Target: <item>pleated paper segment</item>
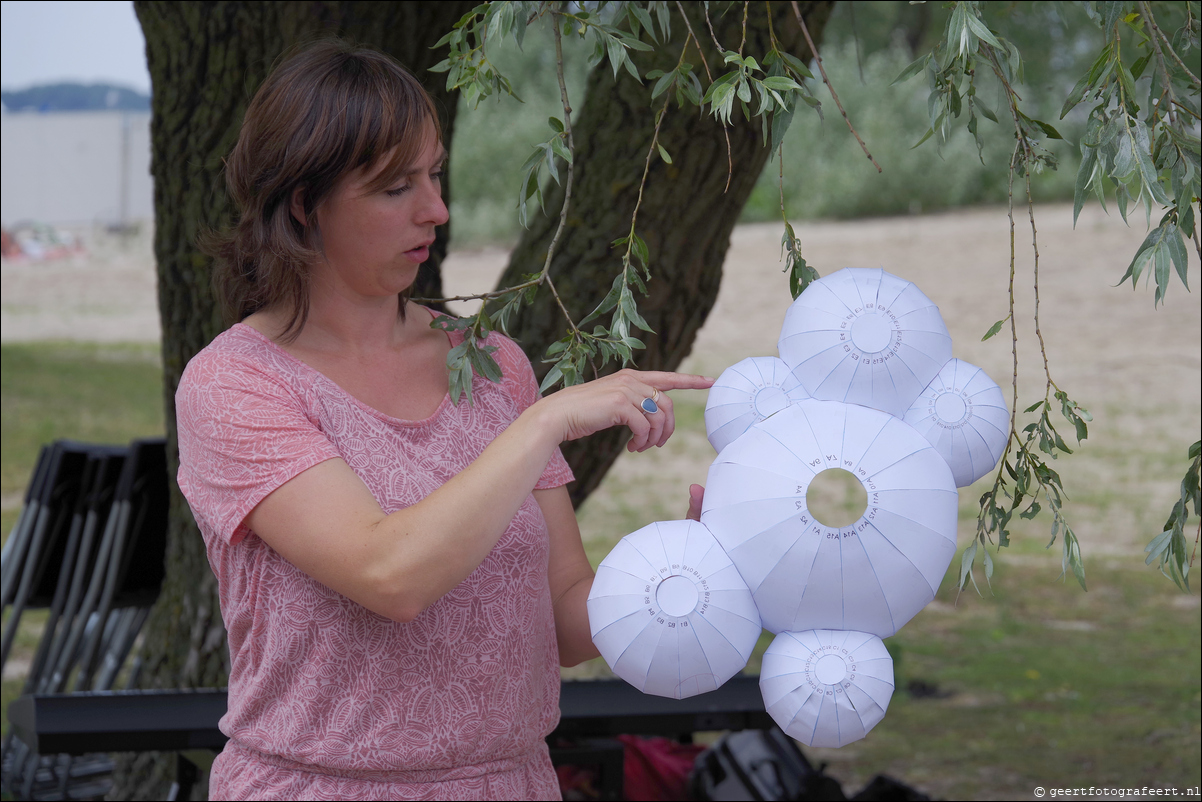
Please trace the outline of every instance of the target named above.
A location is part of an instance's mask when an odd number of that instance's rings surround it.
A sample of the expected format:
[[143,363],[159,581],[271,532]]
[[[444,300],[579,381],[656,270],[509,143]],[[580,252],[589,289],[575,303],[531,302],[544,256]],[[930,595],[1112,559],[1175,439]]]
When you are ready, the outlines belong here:
[[795,402],[810,396],[785,363],[774,357],[749,357],[727,368],[719,377],[709,392],[705,412],[707,437],[718,453],[754,424],[769,417]]
[[821,747],[840,747],[864,737],[884,716],[894,689],[892,660],[882,641],[872,634],[853,631],[818,630],[780,633],[765,652],[761,668],[760,685],[766,710],[787,734],[808,746]]
[[[757,424],[721,452],[709,472],[701,519],[734,563],[752,593],[764,627],[774,632],[827,629],[863,631],[883,638],[893,634],[932,600],[955,551],[958,495],[948,464],[919,433],[896,417],[862,406],[810,399],[801,401]],[[848,527],[830,527],[817,520],[808,509],[807,493],[814,476],[829,468],[846,469],[863,484],[868,503],[861,516]]]
[[814,282],[789,306],[778,345],[779,354],[802,386],[815,398],[869,406],[902,417],[952,355],[952,341],[936,305],[914,285],[881,269],[846,268]]
[[904,420],[922,434],[948,462],[957,486],[965,487],[989,473],[996,465],[1006,445],[1010,426],[1008,409],[1001,389],[981,368],[958,359],[951,359],[931,382],[906,413]]
[[744,667],[762,629],[752,596],[736,568],[707,528],[694,521],[656,522],[623,538],[599,566],[587,602],[592,639],[605,660],[617,675],[645,693],[680,699],[715,689]]

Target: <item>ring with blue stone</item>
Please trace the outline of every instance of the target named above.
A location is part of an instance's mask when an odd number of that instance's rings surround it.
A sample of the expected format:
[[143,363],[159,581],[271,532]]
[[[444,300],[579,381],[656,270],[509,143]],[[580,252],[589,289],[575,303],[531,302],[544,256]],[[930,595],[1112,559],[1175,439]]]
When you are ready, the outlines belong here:
[[653,414],[659,411],[659,407],[653,398],[650,397],[643,399],[640,406],[643,411],[648,414]]

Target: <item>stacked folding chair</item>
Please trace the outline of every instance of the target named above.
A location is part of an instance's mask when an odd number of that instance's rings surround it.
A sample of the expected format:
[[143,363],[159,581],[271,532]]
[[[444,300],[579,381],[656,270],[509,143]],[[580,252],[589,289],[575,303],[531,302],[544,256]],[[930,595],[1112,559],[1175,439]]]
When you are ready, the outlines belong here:
[[[136,440],[127,447],[58,441],[42,449],[17,521],[2,551],[2,604],[7,615],[0,640],[0,668],[7,663],[25,610],[47,608],[48,618],[28,673],[22,694],[50,694],[132,687],[141,666],[130,656],[138,634],[158,594],[163,579],[168,499],[164,440]],[[103,796],[111,786],[112,763],[108,756],[38,755],[10,734],[1,745],[0,782],[5,793],[20,799],[83,799]]]

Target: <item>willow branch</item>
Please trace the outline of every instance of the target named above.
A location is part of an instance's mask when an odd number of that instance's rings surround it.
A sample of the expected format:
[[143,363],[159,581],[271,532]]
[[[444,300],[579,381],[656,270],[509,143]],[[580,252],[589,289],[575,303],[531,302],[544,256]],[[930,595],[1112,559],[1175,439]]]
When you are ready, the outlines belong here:
[[575,150],[571,122],[572,110],[569,101],[564,74],[561,34],[557,21],[552,18],[556,57],[556,68],[564,116],[564,125],[567,150],[574,157],[568,160],[564,194],[558,225],[548,249],[546,259],[539,278],[545,282],[566,320],[574,335],[579,335],[579,330],[563,302],[554,285],[549,273],[555,251],[565,228],[571,197],[573,183]]
[[740,45],[738,51],[739,56],[743,57],[745,42],[746,44],[748,12],[750,0],[745,0],[743,7],[742,28]]
[[[722,125],[727,150],[728,160],[728,175],[726,184],[723,191],[724,195],[729,189],[730,183],[733,177],[733,157],[728,128],[724,121]],[[703,5],[703,15],[718,53],[721,54],[724,50],[717,38],[711,21],[708,14],[708,8]],[[708,76],[712,85],[713,79],[707,64],[706,68]],[[698,42],[698,51],[702,50]],[[681,7],[681,13],[684,14],[683,7]],[[680,8],[680,2],[676,3]]]
[[[1030,177],[1030,166],[1033,159],[1030,143],[1021,123],[1020,113],[1017,106],[1017,96],[1010,86],[991,49],[987,57],[995,75],[1007,93],[1008,106],[1015,128],[1017,138],[1015,157],[1022,150],[1024,180],[1028,211],[1032,235],[1032,243],[1034,260],[1033,275],[1033,283],[1035,304],[1034,315],[1034,324],[1044,366],[1046,382],[1045,389],[1045,400],[1050,389],[1057,386],[1051,376],[1045,341],[1040,327],[1039,258],[1036,223],[1034,216]],[[1012,157],[1011,166],[1012,177],[1015,165]],[[1012,182],[1010,203],[1012,216]],[[1011,215],[1012,237],[1013,239],[1013,220]]]
[[1176,63],[1190,78],[1195,85],[1202,87],[1202,81],[1188,68],[1175,51],[1167,37],[1157,24],[1151,12],[1150,6],[1146,1],[1140,3],[1141,13],[1148,22],[1154,33],[1153,40],[1156,51],[1163,61],[1163,54],[1159,43],[1163,41],[1165,47]]
[[825,71],[821,57],[805,23],[796,0],[791,0],[792,9],[813,55],[816,61],[825,84],[850,131],[856,139],[864,153],[881,174],[882,169],[872,156],[863,140],[857,132],[851,122],[836,93],[834,88]]
[[717,37],[708,14],[708,8],[703,4],[703,15],[711,35],[711,38],[715,45],[717,51],[721,54],[724,49],[721,45]]
[[[706,72],[708,80],[712,83],[713,79],[708,63],[700,43],[693,30],[691,24],[680,0],[676,0],[676,5],[684,22],[689,34],[689,38],[694,42]],[[682,51],[682,55],[688,44],[687,39]]]
[[1146,0],[1142,0],[1139,4],[1141,10],[1141,14],[1153,30],[1153,35],[1150,37],[1157,57],[1158,66],[1164,81],[1164,90],[1168,97],[1168,114],[1171,123],[1176,126],[1178,122],[1176,111],[1176,99],[1173,92],[1172,81],[1167,69],[1166,60],[1161,45],[1158,27],[1152,15],[1150,7]]

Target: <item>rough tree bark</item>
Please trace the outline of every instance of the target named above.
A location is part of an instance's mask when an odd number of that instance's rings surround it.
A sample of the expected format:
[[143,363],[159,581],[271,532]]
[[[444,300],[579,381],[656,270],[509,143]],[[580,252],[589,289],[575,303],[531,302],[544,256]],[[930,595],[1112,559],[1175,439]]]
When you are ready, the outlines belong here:
[[[222,179],[222,160],[233,146],[246,105],[281,54],[298,43],[336,35],[392,54],[422,80],[444,113],[445,133],[450,140],[457,100],[445,91],[445,78],[426,72],[439,58],[430,47],[474,2],[430,3],[314,2],[139,2],[134,5],[147,42],[147,59],[152,78],[152,171],[155,182],[155,239],[160,311],[164,330],[162,347],[172,493],[166,576],[161,596],[144,630],[142,686],[156,688],[223,686],[229,673],[225,634],[218,607],[216,581],[207,564],[202,540],[174,479],[178,461],[175,432],[174,393],[186,362],[224,329],[210,286],[210,261],[196,245],[199,233],[228,225],[232,212]],[[112,795],[121,799],[165,799],[175,763],[145,754],[125,762]],[[423,274],[422,294],[441,294],[438,266],[446,252],[449,233],[443,226]]]
[[[672,108],[661,125],[660,141],[672,157],[672,165],[654,158],[647,180],[636,229],[650,247],[652,280],[638,308],[656,334],[643,336],[647,350],[635,351],[638,369],[674,370],[686,356],[716,299],[730,234],[770,154],[763,144],[760,121],[746,121],[737,110],[729,127],[730,159],[722,128],[711,116]],[[615,82],[612,70],[605,66],[593,71],[574,131],[576,176],[567,225],[553,260],[552,277],[575,321],[587,315],[605,295],[622,263],[611,242],[627,233],[654,128],[650,91],[622,70]],[[614,428],[562,447],[577,479],[570,492],[577,507],[601,481],[630,434]],[[546,215],[537,215],[515,249],[498,286],[519,281],[522,274],[541,270],[562,208],[563,188],[555,185],[547,196]],[[547,346],[561,335],[565,322],[546,291],[509,328],[533,361],[540,379],[551,366],[539,363]],[[789,3],[770,3],[773,30],[784,49],[807,62],[812,58]],[[669,71],[676,65],[688,31],[676,21],[670,46],[631,54],[641,73],[654,69]],[[762,3],[748,5],[745,54],[763,54],[769,46],[768,14]],[[724,48],[738,51],[743,33],[742,4],[732,4],[725,14],[712,18],[715,35]],[[688,4],[691,22],[715,77],[726,72],[697,2]],[[819,42],[833,2],[799,3],[814,42]],[[692,46],[687,60],[704,72]]]

